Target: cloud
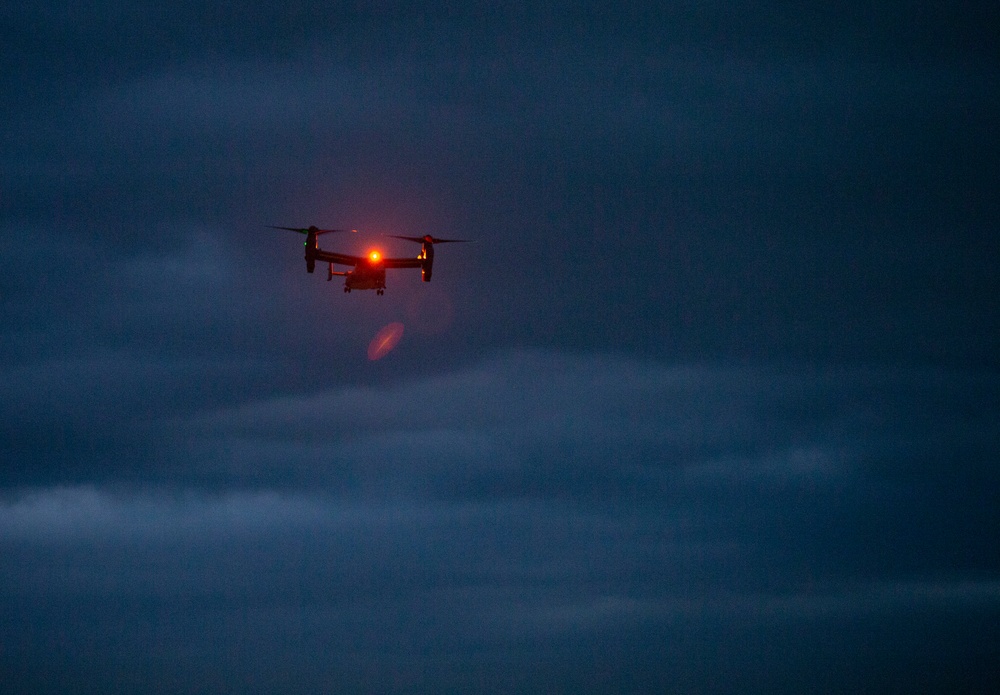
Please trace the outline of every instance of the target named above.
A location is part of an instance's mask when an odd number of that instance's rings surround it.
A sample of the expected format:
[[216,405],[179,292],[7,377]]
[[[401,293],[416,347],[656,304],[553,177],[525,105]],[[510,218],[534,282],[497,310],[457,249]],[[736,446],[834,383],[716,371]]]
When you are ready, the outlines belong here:
[[[141,475],[195,485],[223,479],[231,484],[329,487],[346,493],[393,483],[417,495],[474,497],[610,495],[609,499],[661,491],[674,484],[839,486],[863,480],[890,485],[931,457],[964,458],[957,475],[987,474],[979,462],[996,446],[992,381],[971,373],[833,368],[819,373],[792,367],[669,366],[652,360],[601,354],[572,356],[545,352],[507,352],[459,368],[362,386],[343,379],[334,388],[281,395],[268,384],[289,367],[265,361],[262,354],[146,358],[128,352],[22,364],[6,370],[7,428],[14,441],[49,426],[71,427],[87,441],[109,440],[118,435],[156,453],[153,459],[133,462],[109,460],[77,450],[83,476]],[[244,386],[233,392],[234,379]]]
[[[135,255],[178,252],[192,227],[219,237],[238,271],[210,291],[231,294],[208,308],[180,283],[169,333],[184,331],[176,317],[214,316],[237,295],[265,301],[286,258],[253,230],[260,224],[326,222],[398,232],[472,236],[484,242],[479,258],[467,248],[434,279],[460,278],[465,306],[456,306],[469,342],[592,350],[636,349],[665,358],[794,356],[871,360],[902,353],[938,360],[991,360],[995,318],[989,289],[996,248],[976,240],[995,217],[990,205],[992,75],[963,61],[885,59],[882,40],[906,33],[893,22],[853,22],[855,10],[805,13],[777,2],[768,12],[685,5],[658,11],[578,7],[571,27],[561,11],[528,8],[488,11],[490,22],[463,13],[433,20],[420,6],[284,14],[276,4],[208,15],[190,8],[84,11],[72,19],[17,11],[37,24],[13,39],[36,60],[73,55],[95,75],[28,73],[23,82],[44,85],[45,98],[11,100],[7,110],[10,138],[0,166],[8,180],[7,215],[57,245],[72,237],[93,265],[70,262],[58,270],[79,285],[132,264]],[[94,41],[64,52],[25,38],[74,28]],[[826,16],[822,39],[801,41],[800,20],[814,27]],[[31,284],[20,271],[1,290],[7,295]],[[122,298],[109,294],[92,301],[115,313]],[[613,336],[603,326],[608,314],[621,319]],[[134,61],[116,60],[107,50],[136,54]],[[768,51],[764,35],[788,41]],[[249,272],[268,276],[254,286]]]
[[[729,674],[730,681],[764,689],[771,679],[819,677],[816,648],[837,663],[849,663],[879,682],[889,673],[905,673],[909,654],[924,654],[967,667],[967,678],[978,678],[972,644],[989,644],[996,627],[977,630],[977,616],[995,616],[1000,607],[1000,588],[994,580],[971,573],[901,572],[849,573],[821,562],[830,545],[814,547],[804,575],[784,533],[755,525],[747,513],[737,525],[707,523],[726,511],[709,496],[690,506],[681,495],[665,496],[656,510],[588,507],[551,500],[440,501],[407,499],[349,500],[322,491],[202,493],[80,486],[36,490],[0,500],[0,606],[4,609],[2,665],[28,683],[89,677],[101,684],[120,683],[119,671],[130,674],[137,690],[154,681],[190,692],[206,678],[235,682],[261,677],[284,692],[335,682],[360,689],[380,678],[398,678],[406,691],[472,681],[486,673],[492,687],[543,691],[550,679],[608,678],[617,683],[638,671],[658,685],[682,677],[702,685],[716,682],[718,648],[731,660],[767,666],[768,679],[751,669]],[[744,508],[768,509],[776,501],[771,491],[741,496]],[[799,508],[779,511],[789,526],[805,520]],[[858,650],[878,647],[879,664],[856,658]],[[810,529],[798,527],[792,536],[809,543]],[[870,637],[886,630],[894,639]]]
[[[75,422],[63,444],[46,448],[8,437],[8,455],[23,467],[8,486],[0,520],[0,538],[16,547],[96,548],[127,578],[133,570],[127,552],[218,554],[226,573],[311,539],[308,566],[346,592],[361,585],[400,595],[415,583],[435,592],[454,586],[565,587],[570,605],[612,598],[596,615],[630,615],[636,607],[698,594],[785,595],[819,583],[835,594],[853,583],[979,581],[996,570],[991,538],[981,532],[997,524],[995,455],[998,449],[995,382],[989,375],[928,370],[676,365],[607,354],[576,355],[531,351],[504,353],[451,371],[370,385],[356,384],[297,394],[192,402],[174,393],[163,408],[140,410],[148,380],[120,384],[90,418]],[[272,596],[287,575],[278,569],[253,595]],[[61,429],[56,417],[33,435],[37,443]],[[312,601],[324,592],[310,583]],[[327,567],[318,558],[343,558]]]
[[[301,396],[285,396],[202,413],[178,426],[206,441],[231,438],[273,447],[308,445],[327,450],[332,471],[358,460],[420,461],[417,466],[483,472],[493,466],[556,466],[568,472],[594,466],[665,472],[694,468],[763,475],[824,476],[839,472],[858,476],[868,457],[893,456],[932,434],[918,430],[929,415],[921,396],[911,401],[914,391],[933,384],[933,399],[941,399],[949,410],[963,407],[960,383],[968,382],[976,402],[986,406],[991,385],[971,386],[976,377],[957,375],[954,384],[942,373],[836,369],[817,374],[795,369],[670,365],[611,355],[570,356],[540,352],[515,352],[452,372],[376,387],[348,387]],[[978,439],[996,434],[977,430],[987,416],[969,413],[953,423],[947,445],[973,447]]]
[[[441,15],[416,2],[313,9],[267,2],[219,10],[193,4],[68,8],[49,3],[15,6],[2,26],[9,88],[1,95],[5,231],[0,247],[0,670],[15,691],[421,691],[698,691],[865,690],[976,690],[977,661],[996,663],[998,485],[998,385],[995,367],[995,181],[993,7],[951,9],[858,5],[819,10],[781,1],[747,8],[684,2],[654,7],[473,4]],[[404,306],[423,288],[416,277],[395,278],[387,296],[330,303],[329,285],[301,272],[301,240],[277,237],[260,225],[312,223],[480,240],[442,256],[432,289],[451,310],[440,331],[419,331]],[[386,359],[370,364],[363,351],[380,325],[406,321],[405,337]]]

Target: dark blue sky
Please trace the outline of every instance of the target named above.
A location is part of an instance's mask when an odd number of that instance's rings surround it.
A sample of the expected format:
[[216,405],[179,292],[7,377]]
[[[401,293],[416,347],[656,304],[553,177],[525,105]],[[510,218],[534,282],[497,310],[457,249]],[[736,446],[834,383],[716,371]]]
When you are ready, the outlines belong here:
[[[995,31],[1000,13],[992,3],[841,3],[831,9],[779,1],[740,4],[467,3],[450,13],[412,3],[291,4],[130,3],[128,7],[31,2],[0,10],[2,143],[0,156],[0,692],[751,692],[968,691],[990,683],[1000,654],[1000,471],[1000,298],[997,291],[1000,82]],[[351,293],[303,270],[301,237],[265,224],[358,228],[358,235],[322,237],[331,249],[411,254],[418,248],[382,234],[475,239],[438,248],[433,283],[408,270],[389,275],[387,294]],[[402,340],[383,360],[368,361],[368,342],[391,322],[404,324]]]

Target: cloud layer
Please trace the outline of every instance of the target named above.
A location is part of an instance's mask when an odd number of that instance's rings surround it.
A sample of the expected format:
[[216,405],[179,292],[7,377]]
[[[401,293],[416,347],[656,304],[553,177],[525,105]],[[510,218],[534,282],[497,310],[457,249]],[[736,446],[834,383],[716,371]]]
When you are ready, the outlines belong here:
[[[662,364],[620,356],[514,352],[441,375],[380,387],[353,387],[253,401],[159,422],[150,428],[157,468],[105,483],[26,488],[6,495],[0,507],[6,659],[19,661],[24,684],[57,688],[60,673],[85,672],[104,685],[126,672],[139,689],[156,680],[188,691],[207,673],[222,691],[307,689],[337,683],[394,690],[476,687],[544,690],[549,682],[598,689],[634,675],[638,691],[656,691],[672,682],[709,690],[719,668],[732,689],[786,687],[800,677],[818,685],[829,667],[842,683],[865,677],[922,682],[911,670],[916,636],[944,630],[943,655],[977,673],[976,655],[956,656],[957,645],[990,638],[979,617],[1000,612],[997,556],[979,528],[996,526],[997,382],[982,375],[919,371],[817,370]],[[850,635],[888,629],[912,631],[874,669]],[[767,671],[736,672],[722,663],[768,663]],[[781,659],[763,645],[780,644]],[[833,659],[861,660],[834,668]]]
[[[470,3],[445,12],[419,2],[304,5],[266,0],[219,8],[186,2],[79,6],[39,0],[2,11],[5,89],[0,95],[0,641],[0,683],[21,692],[735,692],[984,691],[997,664],[998,392],[1000,297],[993,286],[999,262],[997,3],[842,3],[824,9],[781,0],[755,3]],[[302,238],[264,225],[359,228],[322,242],[346,253],[414,254],[417,248],[383,235],[476,239],[440,249],[432,285],[403,270],[391,276],[385,297],[351,294],[302,271]],[[364,350],[385,325],[404,325],[401,341],[382,360],[369,361]]]

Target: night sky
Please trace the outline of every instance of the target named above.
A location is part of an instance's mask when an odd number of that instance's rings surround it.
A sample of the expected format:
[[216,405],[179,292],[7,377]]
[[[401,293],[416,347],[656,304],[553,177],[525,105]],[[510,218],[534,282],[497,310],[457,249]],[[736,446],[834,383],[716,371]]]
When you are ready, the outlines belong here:
[[[994,2],[466,2],[447,12],[437,3],[159,2],[26,2],[0,9],[0,693],[633,692],[960,692],[994,685],[1000,653],[1000,199],[1000,7]],[[386,294],[341,291],[342,279],[306,273],[301,235],[266,227],[314,225],[359,230],[320,238],[324,249],[410,257],[420,247],[389,235],[474,239],[437,247],[432,283],[413,270],[390,271]],[[376,361],[368,345],[390,323],[403,326],[398,344]]]

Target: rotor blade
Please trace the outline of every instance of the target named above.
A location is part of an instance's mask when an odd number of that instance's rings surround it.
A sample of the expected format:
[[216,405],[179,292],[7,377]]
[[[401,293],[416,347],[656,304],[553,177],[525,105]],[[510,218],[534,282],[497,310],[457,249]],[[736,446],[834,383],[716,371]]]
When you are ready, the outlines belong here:
[[341,232],[347,233],[345,232],[357,233],[357,230],[353,229],[352,230],[342,229],[317,229],[316,232],[318,235],[321,234]]
[[474,240],[452,239],[440,239],[427,235],[423,237],[417,237],[394,235],[387,235],[393,238],[397,238],[412,241],[416,243],[429,243],[433,244],[446,243],[470,242]]
[[348,231],[356,233],[358,230],[330,229],[319,229],[314,227],[306,228],[295,228],[278,226],[266,225],[270,228],[291,231],[304,234],[307,234],[311,231],[315,232],[317,235],[321,234],[337,232],[348,232]]

